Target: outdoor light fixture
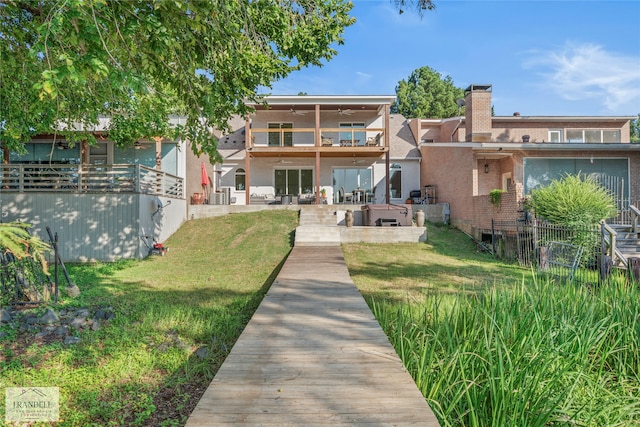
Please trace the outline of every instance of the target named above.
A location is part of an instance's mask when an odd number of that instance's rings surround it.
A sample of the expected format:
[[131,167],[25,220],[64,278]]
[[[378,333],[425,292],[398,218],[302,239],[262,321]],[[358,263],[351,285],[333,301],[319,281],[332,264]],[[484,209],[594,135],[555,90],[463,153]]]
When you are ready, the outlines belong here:
[[60,150],[65,150],[69,149],[69,145],[68,144],[61,141],[58,141],[56,144],[57,149]]
[[489,173],[489,166],[487,162],[486,161],[485,159],[484,170],[484,172],[487,173]]

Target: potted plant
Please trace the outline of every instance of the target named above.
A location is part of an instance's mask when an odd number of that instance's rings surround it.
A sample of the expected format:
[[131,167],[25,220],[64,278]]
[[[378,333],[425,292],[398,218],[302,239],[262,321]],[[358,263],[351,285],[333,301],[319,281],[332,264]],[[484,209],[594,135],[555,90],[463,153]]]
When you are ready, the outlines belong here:
[[326,194],[326,189],[323,187],[320,191],[320,195],[322,200],[326,199],[327,195]]
[[499,189],[494,189],[489,192],[489,197],[490,201],[494,206],[499,207],[500,205],[501,197],[505,190]]

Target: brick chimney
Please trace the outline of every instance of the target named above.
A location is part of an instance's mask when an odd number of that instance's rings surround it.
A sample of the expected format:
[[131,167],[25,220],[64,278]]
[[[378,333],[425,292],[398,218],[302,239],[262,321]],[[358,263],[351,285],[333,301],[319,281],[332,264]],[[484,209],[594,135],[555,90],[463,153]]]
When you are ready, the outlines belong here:
[[492,99],[491,97],[492,85],[470,85],[465,91],[465,133],[467,142],[486,142],[491,141],[491,136],[492,118],[491,113]]

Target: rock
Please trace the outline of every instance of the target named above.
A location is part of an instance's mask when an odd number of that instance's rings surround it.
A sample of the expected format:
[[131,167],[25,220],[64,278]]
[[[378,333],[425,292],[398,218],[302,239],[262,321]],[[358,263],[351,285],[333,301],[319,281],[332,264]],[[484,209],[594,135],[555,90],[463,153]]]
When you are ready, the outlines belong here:
[[102,309],[98,309],[95,314],[93,319],[102,320],[106,319],[106,315],[107,313]]
[[0,323],[10,323],[12,319],[12,316],[10,311],[6,309],[2,308],[0,308]]
[[55,312],[55,311],[50,308],[47,308],[45,313],[40,317],[39,322],[43,324],[51,324],[59,322],[60,320],[58,316]]
[[81,317],[86,318],[90,317],[90,313],[89,309],[83,308],[76,310],[75,315],[77,317]]
[[79,296],[80,292],[79,288],[74,284],[71,285],[66,287],[65,289],[65,293],[70,297],[74,298],[78,296]]
[[78,337],[72,336],[68,336],[64,339],[63,343],[66,345],[70,345],[79,343],[82,340]]
[[85,323],[85,318],[83,317],[75,317],[70,323],[69,325],[74,328],[77,329],[79,329],[83,327]]
[[61,337],[68,335],[69,329],[67,326],[61,326],[57,328],[56,329],[54,332],[55,335]]
[[195,352],[195,354],[198,358],[202,360],[206,359],[209,355],[209,348],[205,346],[198,348]]
[[107,312],[106,315],[105,319],[107,320],[111,320],[115,318],[115,314],[112,312]]
[[51,332],[44,330],[35,334],[35,337],[36,339],[45,337],[51,334],[49,333]]
[[99,321],[96,320],[95,322],[94,320],[91,326],[91,330],[93,331],[96,331],[100,329],[101,329],[101,327]]
[[28,325],[34,325],[39,323],[39,318],[38,318],[34,316],[28,316],[23,319],[24,320],[22,321]]

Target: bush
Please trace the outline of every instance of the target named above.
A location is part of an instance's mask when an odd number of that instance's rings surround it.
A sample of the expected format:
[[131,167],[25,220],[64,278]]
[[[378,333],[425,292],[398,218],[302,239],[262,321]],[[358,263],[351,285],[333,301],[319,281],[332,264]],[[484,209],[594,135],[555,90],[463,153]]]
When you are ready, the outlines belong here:
[[550,185],[532,191],[530,202],[536,216],[555,224],[572,226],[596,224],[600,221],[618,215],[613,195],[592,177],[580,174],[574,175],[568,174],[561,179],[552,181]]

